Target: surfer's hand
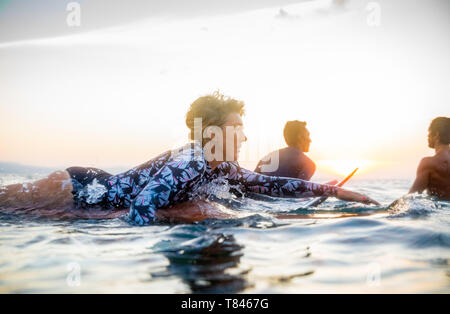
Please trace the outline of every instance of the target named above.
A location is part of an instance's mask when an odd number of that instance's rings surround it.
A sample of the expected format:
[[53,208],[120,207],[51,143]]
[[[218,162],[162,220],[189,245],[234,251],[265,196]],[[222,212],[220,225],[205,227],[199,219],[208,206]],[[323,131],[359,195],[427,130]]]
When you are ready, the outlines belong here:
[[336,197],[342,200],[356,202],[367,204],[381,205],[378,202],[362,194],[343,189],[339,189],[337,193]]
[[362,203],[366,204],[381,205],[381,204],[377,202],[377,201],[370,198],[371,197],[363,196],[363,198],[361,202]]

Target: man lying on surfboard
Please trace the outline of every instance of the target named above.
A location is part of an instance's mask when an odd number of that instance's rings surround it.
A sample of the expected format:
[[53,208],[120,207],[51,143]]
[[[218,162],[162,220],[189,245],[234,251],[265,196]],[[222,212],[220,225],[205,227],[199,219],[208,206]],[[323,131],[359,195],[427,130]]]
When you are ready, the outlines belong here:
[[242,168],[237,162],[241,145],[247,139],[243,131],[244,103],[216,92],[199,98],[191,104],[186,116],[186,124],[190,130],[192,142],[176,150],[165,152],[151,160],[120,174],[112,175],[100,169],[80,167],[72,167],[50,174],[47,178],[31,183],[6,186],[0,193],[0,210],[29,212],[38,209],[42,212],[62,209],[63,213],[74,208],[78,210],[76,214],[86,212],[93,213],[87,218],[106,218],[99,213],[103,212],[113,218],[117,212],[129,211],[129,219],[139,225],[152,223],[156,218],[190,222],[211,218],[223,218],[228,216],[213,205],[203,202],[191,201],[201,195],[208,195],[208,186],[215,182],[227,182],[236,193],[257,193],[271,196],[295,198],[302,198],[305,194],[319,196],[326,195],[344,200],[372,204],[379,204],[365,195],[334,186],[319,184],[299,179],[266,176]]
[[311,141],[309,132],[306,126],[306,122],[295,120],[286,122],[283,132],[284,138],[288,147],[272,152],[263,158],[257,165],[255,172],[271,176],[287,177],[298,178],[304,180],[310,180],[316,169],[316,165],[306,154],[309,150]]
[[446,117],[437,117],[431,123],[428,132],[428,143],[429,147],[435,150],[435,155],[431,157],[426,157],[422,159],[418,167],[416,179],[409,192],[410,193],[416,192],[421,193],[426,190],[429,195],[436,196],[443,200],[450,200],[450,124],[450,118]]

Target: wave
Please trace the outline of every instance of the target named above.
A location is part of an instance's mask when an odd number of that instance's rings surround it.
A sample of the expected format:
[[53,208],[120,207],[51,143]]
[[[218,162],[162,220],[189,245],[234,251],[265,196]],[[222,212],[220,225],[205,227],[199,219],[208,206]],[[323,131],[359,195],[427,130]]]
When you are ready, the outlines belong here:
[[407,195],[395,201],[391,204],[387,208],[390,213],[390,218],[413,217],[421,217],[428,216],[433,213],[440,212],[450,209],[450,202],[446,201],[442,201],[435,197],[430,196],[422,195],[416,193]]

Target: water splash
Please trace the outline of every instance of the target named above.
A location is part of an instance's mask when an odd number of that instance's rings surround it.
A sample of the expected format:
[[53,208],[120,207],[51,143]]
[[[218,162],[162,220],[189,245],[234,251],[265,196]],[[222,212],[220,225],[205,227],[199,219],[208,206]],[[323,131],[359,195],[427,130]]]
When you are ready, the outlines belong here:
[[193,192],[189,193],[189,200],[199,199],[206,200],[210,200],[215,201],[221,204],[228,205],[234,205],[239,206],[235,202],[244,197],[244,194],[238,185],[231,185],[228,181],[223,178],[218,178],[213,180],[207,184],[203,185]]
[[79,192],[79,196],[81,197],[85,197],[86,201],[86,203],[91,204],[98,204],[104,197],[108,191],[104,185],[98,183],[98,180],[95,178],[92,182],[85,187]]
[[388,209],[391,215],[390,218],[403,217],[420,217],[427,216],[439,209],[441,207],[437,198],[419,194],[415,193],[413,194],[409,194],[397,200],[390,205],[389,205]]

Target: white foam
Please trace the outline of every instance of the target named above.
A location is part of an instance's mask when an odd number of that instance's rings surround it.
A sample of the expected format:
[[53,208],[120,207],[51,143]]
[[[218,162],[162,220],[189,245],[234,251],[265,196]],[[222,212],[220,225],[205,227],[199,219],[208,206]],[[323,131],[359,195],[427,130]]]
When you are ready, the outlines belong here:
[[91,182],[93,183],[89,184],[81,191],[79,195],[85,197],[86,203],[91,204],[96,204],[100,202],[103,198],[103,197],[107,192],[107,190],[105,186],[101,184],[99,184],[97,179],[96,178]]

